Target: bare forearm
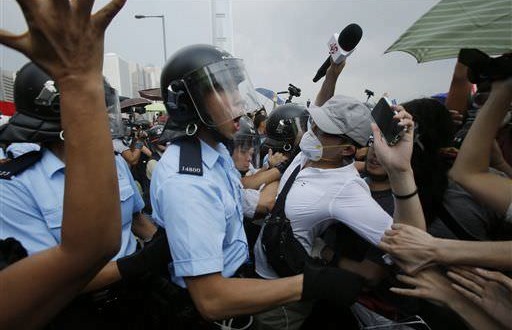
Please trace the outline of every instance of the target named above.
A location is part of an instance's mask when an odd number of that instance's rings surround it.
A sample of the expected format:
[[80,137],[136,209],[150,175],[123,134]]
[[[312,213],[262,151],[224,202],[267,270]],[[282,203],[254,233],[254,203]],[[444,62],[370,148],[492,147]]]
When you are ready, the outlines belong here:
[[[395,198],[395,206],[393,218],[395,223],[401,223],[410,225],[421,229],[426,230],[426,226],[421,204],[417,193],[416,195],[406,199],[399,199]],[[412,169],[406,172],[398,172],[389,174],[391,188],[394,194],[404,196],[408,195],[414,192],[417,188],[415,183]]]
[[[70,248],[79,258],[89,256],[97,258],[101,256],[107,260],[119,249],[120,231],[120,214],[119,195],[117,177],[103,91],[103,79],[101,74],[93,74],[89,77],[74,77],[58,82],[61,94],[61,114],[65,140],[66,174],[63,212],[62,243],[62,249]],[[90,244],[93,239],[95,244]],[[96,170],[101,167],[101,171]]]
[[496,321],[490,316],[482,309],[472,303],[464,298],[465,297],[460,296],[447,302],[449,307],[461,317],[467,325],[473,329],[477,330],[481,329],[498,330],[504,330],[505,328],[501,327],[497,321]]
[[302,275],[284,278],[274,280],[225,278],[221,281],[217,281],[212,285],[209,286],[208,294],[202,294],[200,298],[191,291],[192,296],[197,307],[203,316],[208,319],[223,319],[231,316],[256,313],[276,306],[293,302],[300,300],[302,292]]
[[448,95],[446,101],[446,105],[448,109],[455,110],[462,114],[466,112],[468,108],[468,101],[471,90],[472,84],[468,81],[467,76],[467,67],[457,61],[454,71]]
[[138,213],[133,216],[132,226],[131,229],[134,234],[138,237],[144,240],[149,239],[155,234],[157,228],[143,213]]
[[461,148],[450,174],[458,182],[463,183],[471,174],[486,172],[488,169],[493,141],[512,100],[512,95],[504,91],[492,92],[488,100],[480,110],[478,115],[467,135]]
[[512,241],[506,241],[492,242],[488,241],[482,242],[466,241],[442,239],[437,239],[435,258],[437,263],[448,265],[466,265],[482,267],[486,267],[504,270],[512,270]]
[[328,74],[325,78],[315,100],[315,105],[317,106],[321,106],[327,101],[334,95],[336,85],[338,77],[338,75]]
[[98,272],[94,278],[89,282],[83,290],[82,293],[84,293],[101,289],[122,279],[115,261],[110,262]]
[[241,179],[242,184],[245,189],[258,189],[264,184],[268,184],[272,182],[276,181],[280,179],[281,175],[280,171],[276,168],[272,168],[267,170],[261,170],[256,173],[252,175],[246,176]]

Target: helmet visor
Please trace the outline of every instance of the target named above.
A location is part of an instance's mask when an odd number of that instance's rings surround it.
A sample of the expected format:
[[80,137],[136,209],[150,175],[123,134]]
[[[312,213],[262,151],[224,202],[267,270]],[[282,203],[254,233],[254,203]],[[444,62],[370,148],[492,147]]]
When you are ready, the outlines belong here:
[[107,84],[104,84],[105,100],[109,122],[110,132],[113,138],[118,138],[123,137],[125,132],[123,123],[122,119],[120,103],[118,94],[117,90]]
[[259,109],[261,106],[257,98],[257,93],[254,88],[244,67],[242,60],[230,58],[211,64],[193,72],[184,79],[185,87],[191,98],[201,121],[206,125],[212,127],[217,127],[236,118]]

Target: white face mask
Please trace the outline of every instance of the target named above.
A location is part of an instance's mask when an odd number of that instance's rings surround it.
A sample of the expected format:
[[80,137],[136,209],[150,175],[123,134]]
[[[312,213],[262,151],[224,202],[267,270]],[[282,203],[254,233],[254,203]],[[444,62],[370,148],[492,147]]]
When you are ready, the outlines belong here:
[[322,157],[323,147],[319,139],[314,134],[310,128],[303,135],[299,145],[302,151],[306,157],[313,161],[319,161]]

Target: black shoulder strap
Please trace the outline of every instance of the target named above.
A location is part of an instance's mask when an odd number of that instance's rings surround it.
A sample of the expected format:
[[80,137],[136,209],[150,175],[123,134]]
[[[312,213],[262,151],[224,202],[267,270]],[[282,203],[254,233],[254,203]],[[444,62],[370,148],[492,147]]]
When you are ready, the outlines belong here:
[[179,173],[183,174],[187,174],[201,176],[203,175],[202,158],[201,151],[201,147],[199,139],[195,138],[184,138],[176,141],[174,143],[180,146]]
[[10,180],[14,176],[21,173],[36,163],[41,159],[42,155],[42,151],[31,151],[20,156],[16,158],[10,160],[0,165],[0,179],[5,179]]
[[294,170],[283,187],[283,188],[279,194],[275,205],[273,209],[272,210],[272,216],[274,216],[284,211],[284,207],[287,195],[293,183],[301,168],[301,165],[298,165]]

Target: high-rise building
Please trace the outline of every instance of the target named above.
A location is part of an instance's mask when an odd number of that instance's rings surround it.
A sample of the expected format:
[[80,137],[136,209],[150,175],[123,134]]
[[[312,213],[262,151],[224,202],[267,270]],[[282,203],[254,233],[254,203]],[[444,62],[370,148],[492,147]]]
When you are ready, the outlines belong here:
[[104,57],[103,73],[112,87],[116,89],[121,96],[133,97],[132,86],[132,78],[130,74],[130,67],[129,63],[114,53],[107,53]]
[[232,5],[231,0],[212,0],[211,4],[212,20],[212,44],[223,49],[234,55],[233,38],[233,28]]

